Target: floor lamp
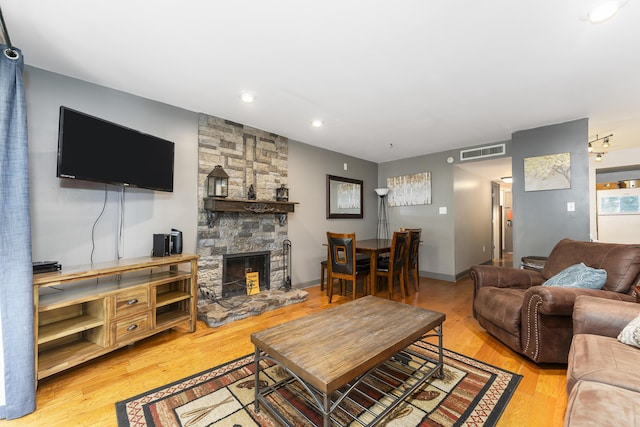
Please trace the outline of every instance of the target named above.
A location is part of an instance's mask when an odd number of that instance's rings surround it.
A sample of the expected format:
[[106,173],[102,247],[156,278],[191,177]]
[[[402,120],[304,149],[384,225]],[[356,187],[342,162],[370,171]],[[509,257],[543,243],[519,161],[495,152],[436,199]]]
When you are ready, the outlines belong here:
[[387,219],[387,215],[386,196],[390,190],[389,188],[376,188],[374,190],[379,197],[378,221],[377,232],[376,238],[381,239],[389,239],[390,237],[389,224]]

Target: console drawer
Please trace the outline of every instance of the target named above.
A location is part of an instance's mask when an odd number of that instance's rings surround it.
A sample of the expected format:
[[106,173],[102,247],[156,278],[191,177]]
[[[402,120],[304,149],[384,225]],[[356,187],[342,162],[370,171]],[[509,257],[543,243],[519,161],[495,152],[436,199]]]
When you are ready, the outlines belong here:
[[147,287],[142,289],[134,289],[118,293],[115,297],[115,317],[118,318],[145,311],[149,309],[149,302],[148,291]]
[[140,315],[118,321],[115,322],[115,344],[117,345],[137,339],[138,336],[146,334],[151,328],[149,312]]

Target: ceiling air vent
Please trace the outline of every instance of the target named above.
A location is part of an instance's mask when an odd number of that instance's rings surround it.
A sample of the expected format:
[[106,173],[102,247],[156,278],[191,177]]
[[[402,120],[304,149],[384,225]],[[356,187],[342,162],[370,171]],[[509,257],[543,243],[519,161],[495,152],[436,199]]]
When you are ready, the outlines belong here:
[[497,144],[495,145],[488,146],[465,150],[460,150],[460,160],[462,161],[497,156],[505,154],[505,144]]

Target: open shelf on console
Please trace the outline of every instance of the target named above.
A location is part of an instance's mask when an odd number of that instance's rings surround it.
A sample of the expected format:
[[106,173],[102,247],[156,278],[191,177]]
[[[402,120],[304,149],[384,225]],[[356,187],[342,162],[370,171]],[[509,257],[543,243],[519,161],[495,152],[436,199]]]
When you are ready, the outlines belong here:
[[42,326],[39,328],[38,341],[38,345],[41,345],[69,335],[99,327],[104,324],[104,320],[90,315],[82,315],[77,317]]
[[105,353],[106,349],[94,343],[84,340],[77,340],[39,352],[38,357],[37,379],[41,379],[82,363]]
[[184,322],[189,319],[189,313],[182,310],[175,309],[164,311],[158,310],[156,314],[156,328],[167,328]]

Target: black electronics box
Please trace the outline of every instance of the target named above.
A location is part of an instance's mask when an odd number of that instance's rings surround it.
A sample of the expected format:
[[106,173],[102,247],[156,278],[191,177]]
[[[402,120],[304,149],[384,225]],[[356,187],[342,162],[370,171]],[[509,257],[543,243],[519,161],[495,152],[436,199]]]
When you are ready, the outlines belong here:
[[182,238],[182,231],[172,228],[170,236],[171,241],[170,242],[170,249],[171,254],[182,254],[183,247]]
[[152,256],[157,257],[161,257],[168,256],[172,253],[170,251],[171,247],[170,243],[171,243],[170,234],[153,234],[153,249]]
[[61,265],[56,261],[37,261],[32,263],[33,265],[33,274],[56,271],[61,270]]

